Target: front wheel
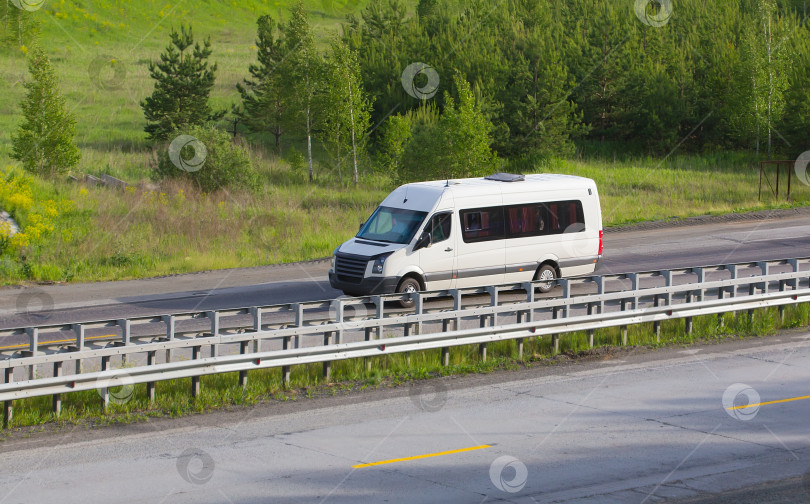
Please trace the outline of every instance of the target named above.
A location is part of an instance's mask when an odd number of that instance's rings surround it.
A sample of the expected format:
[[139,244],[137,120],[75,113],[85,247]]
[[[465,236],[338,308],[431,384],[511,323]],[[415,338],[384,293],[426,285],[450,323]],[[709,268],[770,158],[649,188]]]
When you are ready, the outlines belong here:
[[[420,283],[416,279],[411,277],[407,277],[401,281],[398,287],[396,292],[400,294],[413,294],[418,292],[421,288]],[[407,300],[399,301],[400,306],[404,308],[411,308],[415,305],[415,301],[412,299]]]
[[556,270],[551,266],[546,264],[539,269],[535,275],[534,280],[542,282],[538,286],[539,292],[546,293],[552,290],[556,284],[557,274]]

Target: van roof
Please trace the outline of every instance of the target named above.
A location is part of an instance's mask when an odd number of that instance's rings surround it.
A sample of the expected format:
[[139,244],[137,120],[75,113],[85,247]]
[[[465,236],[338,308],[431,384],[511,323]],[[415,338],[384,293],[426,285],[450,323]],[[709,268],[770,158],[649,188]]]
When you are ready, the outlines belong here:
[[450,187],[455,192],[485,192],[494,191],[504,193],[535,191],[551,191],[568,189],[580,187],[593,187],[596,183],[591,179],[572,175],[554,174],[527,174],[524,180],[506,181],[488,179],[484,177],[429,181],[406,184],[413,187],[436,188]]

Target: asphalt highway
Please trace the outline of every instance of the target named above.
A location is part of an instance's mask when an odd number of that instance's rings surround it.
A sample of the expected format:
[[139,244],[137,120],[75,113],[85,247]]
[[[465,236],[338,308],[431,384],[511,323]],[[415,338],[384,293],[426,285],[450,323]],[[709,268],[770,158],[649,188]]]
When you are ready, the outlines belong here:
[[[330,287],[327,277],[329,262],[316,262],[216,271],[141,280],[0,289],[0,329],[6,328],[96,320],[112,320],[120,318],[191,311],[232,308],[331,299],[343,294]],[[607,231],[605,235],[604,258],[600,273],[622,273],[674,268],[810,256],[810,212],[792,216],[733,222],[714,222],[706,224],[626,231]],[[0,345],[18,343],[0,341]]]
[[0,444],[0,502],[125,503],[359,503],[363,502],[420,503],[555,503],[606,502],[628,503],[687,502],[738,502],[740,488],[754,487],[764,502],[806,502],[810,497],[805,482],[810,465],[808,374],[810,367],[810,334],[796,332],[770,338],[656,351],[628,350],[601,359],[478,376],[437,379],[424,384],[288,403],[273,403],[251,408],[175,420],[163,420],[95,430],[68,427],[44,436],[17,437]]

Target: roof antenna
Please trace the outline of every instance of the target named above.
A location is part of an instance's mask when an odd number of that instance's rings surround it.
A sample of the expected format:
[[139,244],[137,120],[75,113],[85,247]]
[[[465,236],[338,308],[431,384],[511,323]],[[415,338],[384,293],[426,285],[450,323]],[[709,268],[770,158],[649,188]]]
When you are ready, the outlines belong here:
[[408,200],[407,196],[408,188],[406,185],[406,190],[404,199],[403,201],[403,205],[405,202],[406,204]]

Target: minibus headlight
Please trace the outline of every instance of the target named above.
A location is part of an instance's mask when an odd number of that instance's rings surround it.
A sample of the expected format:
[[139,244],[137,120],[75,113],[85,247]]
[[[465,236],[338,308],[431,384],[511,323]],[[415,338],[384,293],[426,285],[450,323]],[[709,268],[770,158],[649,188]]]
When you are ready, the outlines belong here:
[[372,266],[372,274],[383,274],[384,264],[388,256],[386,255],[376,258]]

